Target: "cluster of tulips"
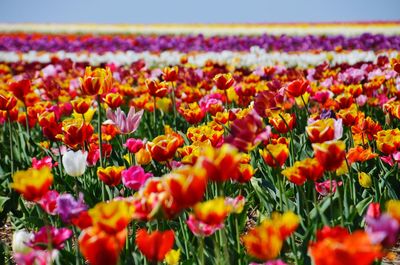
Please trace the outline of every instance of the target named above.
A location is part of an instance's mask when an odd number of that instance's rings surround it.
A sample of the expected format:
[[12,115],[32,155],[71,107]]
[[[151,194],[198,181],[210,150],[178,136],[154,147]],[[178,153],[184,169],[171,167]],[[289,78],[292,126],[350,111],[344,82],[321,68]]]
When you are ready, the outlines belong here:
[[280,66],[236,67],[209,62],[202,67],[193,66],[183,59],[178,65],[161,68],[150,68],[142,61],[120,66],[110,64],[95,68],[87,64],[54,58],[48,63],[32,62],[0,63],[0,182],[0,222],[12,227],[12,244],[2,243],[4,263],[31,264],[88,264],[97,265],[132,264],[265,264],[367,265],[384,260],[397,260],[397,255],[390,250],[398,241],[400,233],[400,60],[380,56],[373,62],[333,65],[327,63],[307,68],[288,68]]

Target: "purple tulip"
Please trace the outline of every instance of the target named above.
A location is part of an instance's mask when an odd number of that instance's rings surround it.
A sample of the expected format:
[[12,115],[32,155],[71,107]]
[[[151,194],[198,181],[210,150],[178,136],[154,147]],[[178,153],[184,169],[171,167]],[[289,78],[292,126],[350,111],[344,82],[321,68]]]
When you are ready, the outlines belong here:
[[390,247],[396,244],[400,231],[400,226],[398,222],[388,214],[383,214],[375,218],[367,215],[365,219],[366,221],[366,227],[365,229],[369,236],[373,244],[381,244],[386,247]]
[[84,202],[83,194],[81,193],[80,192],[78,200],[75,200],[73,196],[70,194],[63,194],[58,197],[57,202],[57,207],[56,211],[60,216],[61,220],[65,223],[70,223],[72,218],[78,217],[81,212],[87,210],[88,208],[86,204]]

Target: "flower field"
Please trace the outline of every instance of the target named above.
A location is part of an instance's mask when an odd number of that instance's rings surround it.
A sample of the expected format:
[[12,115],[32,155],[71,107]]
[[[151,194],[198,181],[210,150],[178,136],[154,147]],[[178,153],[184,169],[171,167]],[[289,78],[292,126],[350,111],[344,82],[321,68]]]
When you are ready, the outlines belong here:
[[398,244],[400,233],[400,26],[397,21],[388,23],[232,25],[103,25],[0,25],[0,221],[1,225],[0,264],[81,264],[104,265],[129,264],[261,264],[276,265],[293,264],[338,265],[399,264],[400,260],[394,247]]

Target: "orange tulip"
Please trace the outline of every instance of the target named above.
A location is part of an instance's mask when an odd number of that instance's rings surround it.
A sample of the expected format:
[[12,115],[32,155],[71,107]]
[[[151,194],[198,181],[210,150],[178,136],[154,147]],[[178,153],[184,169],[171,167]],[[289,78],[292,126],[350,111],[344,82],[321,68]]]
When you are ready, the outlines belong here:
[[105,168],[99,167],[97,170],[97,174],[100,180],[104,182],[107,185],[111,186],[115,186],[121,183],[121,172],[126,168],[122,166],[119,167],[115,166],[110,166]]
[[117,233],[125,229],[132,219],[133,213],[133,207],[127,201],[119,200],[116,200],[108,202],[102,202],[98,203],[95,207],[89,210],[89,214],[93,221],[93,225],[98,227],[102,230],[110,234]]
[[316,181],[323,176],[324,170],[318,161],[314,158],[307,158],[301,161],[296,161],[292,167],[287,168],[282,171],[282,175],[288,178],[288,180],[297,185],[302,185],[308,180]]
[[296,80],[292,82],[286,87],[286,90],[287,94],[293,97],[298,97],[304,94],[309,86],[309,81],[305,80]]
[[[340,231],[324,232],[320,231],[316,241],[310,245],[309,250],[315,265],[341,265],[345,264],[360,265],[368,265],[372,264],[374,260],[380,258],[382,255],[380,246],[372,244],[367,233],[363,231],[356,231],[352,234],[349,234],[346,230]],[[325,228],[322,230],[335,230],[335,228]]]
[[149,261],[154,262],[159,262],[164,260],[166,254],[173,248],[174,242],[174,230],[169,230],[161,232],[162,231],[156,231],[149,233],[144,229],[139,229],[136,234],[136,244],[138,248]]
[[263,221],[260,225],[256,227],[251,229],[247,234],[243,236],[243,243],[248,253],[252,256],[258,259],[263,261],[270,260],[276,258],[279,254],[282,248],[284,240],[289,236],[296,230],[299,223],[299,217],[291,212],[287,212],[282,214],[274,213],[271,219],[267,219]]
[[180,139],[177,137],[173,135],[169,134],[165,135],[161,135],[155,138],[150,142],[148,142],[148,147],[150,152],[153,159],[160,162],[167,161],[173,158],[175,154],[176,151],[180,145]]
[[76,99],[71,101],[72,106],[75,112],[76,112],[80,114],[85,114],[89,109],[90,108],[92,99],[89,97],[79,97]]
[[217,74],[214,78],[214,82],[215,82],[218,89],[222,90],[226,90],[233,86],[234,82],[235,82],[231,74],[229,73],[227,74]]
[[268,144],[265,149],[261,150],[260,148],[259,152],[266,164],[272,167],[282,167],[285,162],[289,156],[289,150],[287,145],[285,144],[278,143],[276,144]]
[[178,78],[178,76],[179,68],[176,66],[172,67],[165,67],[163,70],[163,79],[168,82],[173,82],[177,80]]
[[80,250],[88,262],[92,265],[116,265],[119,259],[119,255],[121,251],[125,245],[125,241],[127,236],[127,229],[123,229],[115,234],[108,234],[97,227],[90,227],[83,230],[79,238],[79,244]]
[[347,154],[347,159],[350,164],[351,164],[355,162],[364,162],[368,160],[372,159],[378,156],[378,154],[372,152],[370,148],[365,149],[361,146],[357,146],[355,147],[350,149]]
[[88,95],[96,95],[106,93],[112,88],[113,78],[111,71],[109,68],[105,69],[101,68],[96,68],[93,72],[92,70],[90,66],[86,68],[84,77],[80,79],[81,83],[81,87],[83,94]]
[[276,114],[272,115],[269,119],[269,123],[280,133],[286,133],[291,130],[292,130],[295,124],[296,119],[294,114],[284,113],[282,113],[280,117],[278,114]]
[[231,206],[225,202],[225,198],[220,197],[215,199],[199,203],[196,204],[193,208],[195,219],[199,220],[206,224],[211,225],[218,225],[224,222],[225,218],[227,217],[231,210]]
[[49,167],[45,166],[40,169],[30,168],[25,171],[17,171],[13,176],[13,183],[11,183],[11,187],[21,194],[26,200],[31,201],[38,201],[46,194],[53,182],[53,176]]
[[104,101],[110,108],[115,109],[119,107],[120,107],[123,102],[123,98],[121,94],[117,93],[110,93],[105,96]]
[[201,155],[198,159],[196,164],[197,166],[206,170],[208,178],[213,181],[222,182],[226,181],[230,179],[235,179],[239,171],[239,163],[241,159],[241,156],[236,148],[229,144],[223,144],[220,148],[208,147],[204,147]]
[[342,141],[330,141],[319,144],[313,144],[313,148],[315,153],[315,156],[319,163],[323,166],[325,170],[333,171],[339,168],[342,164],[345,158],[345,143]]

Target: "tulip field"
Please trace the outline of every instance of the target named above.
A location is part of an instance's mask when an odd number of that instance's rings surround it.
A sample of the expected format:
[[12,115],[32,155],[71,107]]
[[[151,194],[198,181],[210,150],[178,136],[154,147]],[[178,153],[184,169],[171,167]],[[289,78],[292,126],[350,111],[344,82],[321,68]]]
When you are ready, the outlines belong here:
[[174,25],[132,26],[0,24],[0,264],[42,265],[49,264],[87,264],[98,265],[149,264],[186,265],[190,264],[341,265],[400,264],[400,44],[400,22],[376,23],[322,24]]

